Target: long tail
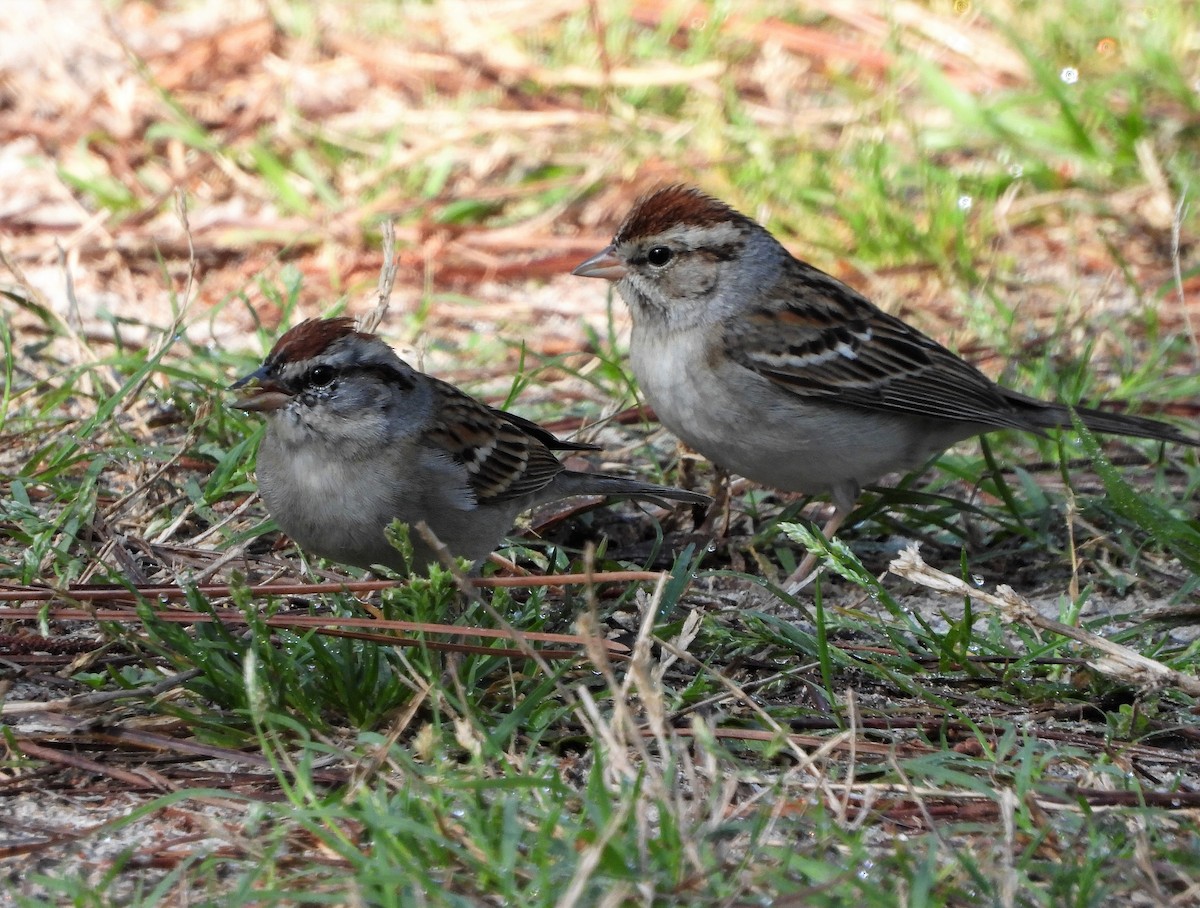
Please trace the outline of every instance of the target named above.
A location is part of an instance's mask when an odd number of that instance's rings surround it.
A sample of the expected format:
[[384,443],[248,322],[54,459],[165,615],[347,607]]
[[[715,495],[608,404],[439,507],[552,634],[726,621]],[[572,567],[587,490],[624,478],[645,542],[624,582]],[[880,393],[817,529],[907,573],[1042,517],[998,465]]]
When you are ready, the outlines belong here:
[[1087,427],[1093,431],[1102,433],[1121,434],[1172,442],[1193,446],[1200,446],[1200,437],[1188,435],[1172,425],[1150,418],[1111,413],[1091,408],[1076,408],[1076,412]]
[[570,489],[572,494],[589,495],[600,495],[648,500],[666,508],[668,500],[708,506],[713,500],[711,496],[689,490],[647,483],[628,478],[573,471],[567,471],[558,477],[559,488]]
[[[1093,408],[1078,406],[1073,409],[1087,428],[1097,433],[1125,435],[1200,447],[1200,436],[1189,435],[1170,424],[1150,418],[1114,413]],[[1040,428],[1069,428],[1072,424],[1069,408],[1064,405],[1030,398],[1005,389],[1013,403],[1024,408],[1032,424]]]

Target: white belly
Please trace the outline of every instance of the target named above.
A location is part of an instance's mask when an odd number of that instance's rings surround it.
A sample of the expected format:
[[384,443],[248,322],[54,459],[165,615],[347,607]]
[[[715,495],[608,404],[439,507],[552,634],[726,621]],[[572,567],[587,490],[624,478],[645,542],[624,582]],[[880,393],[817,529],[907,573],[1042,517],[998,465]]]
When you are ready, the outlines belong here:
[[664,339],[653,332],[635,329],[631,349],[632,364],[642,390],[664,426],[713,463],[757,482],[783,490],[815,493],[830,491],[853,497],[851,489],[891,471],[914,467],[960,438],[973,434],[970,429],[942,421],[898,419],[892,414],[828,404],[799,396],[732,362],[715,368],[700,332],[673,335],[671,357],[663,356]]
[[268,430],[259,453],[257,468],[260,492],[270,512],[282,530],[309,552],[343,563],[366,567],[381,562],[403,572],[406,568],[398,552],[388,543],[384,531],[395,520],[409,524],[417,570],[437,558],[413,527],[421,520],[445,543],[449,543],[452,553],[475,561],[491,551],[511,524],[514,514],[502,509],[479,510],[471,496],[456,489],[462,471],[446,460],[443,476],[440,463],[425,462],[415,471],[427,481],[418,483],[407,477],[390,477],[379,473],[380,466],[342,458],[327,451],[304,446],[291,448],[290,456],[282,457],[279,440]]

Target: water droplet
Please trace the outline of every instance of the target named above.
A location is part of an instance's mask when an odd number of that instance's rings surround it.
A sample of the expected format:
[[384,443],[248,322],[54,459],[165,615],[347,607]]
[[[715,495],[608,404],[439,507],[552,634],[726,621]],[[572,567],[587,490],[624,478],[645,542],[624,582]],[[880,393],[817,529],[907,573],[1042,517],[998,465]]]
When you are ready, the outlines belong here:
[[1023,169],[1022,165],[1013,163],[1008,169],[1008,173],[1014,178],[1019,178],[1023,176]]
[[970,210],[973,205],[973,200],[971,196],[967,195],[961,195],[957,201],[957,207],[964,212]]
[[1078,70],[1073,67],[1064,67],[1060,73],[1060,79],[1067,84],[1073,84],[1077,83],[1079,76]]
[[973,584],[978,588],[983,588],[985,581],[983,577],[979,575],[973,575],[971,579]]
[[718,545],[716,541],[710,541],[706,547],[706,551],[711,554],[711,553],[715,553],[718,549]]

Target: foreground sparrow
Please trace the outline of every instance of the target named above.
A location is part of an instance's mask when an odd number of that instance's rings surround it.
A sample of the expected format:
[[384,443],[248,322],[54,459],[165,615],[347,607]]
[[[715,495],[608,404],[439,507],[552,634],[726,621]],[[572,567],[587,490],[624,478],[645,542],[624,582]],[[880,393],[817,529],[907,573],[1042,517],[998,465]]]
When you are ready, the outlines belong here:
[[[890,472],[914,467],[963,438],[999,428],[1031,430],[1071,426],[1071,410],[1062,404],[1038,400],[997,385],[971,365],[897,318],[883,312],[857,291],[792,255],[758,223],[694,188],[673,185],[642,198],[620,227],[611,245],[578,266],[573,274],[612,280],[633,314],[631,353],[634,374],[662,423],[690,446],[721,467],[782,490],[830,494],[836,511],[824,531],[830,537],[852,509],[861,485]],[[1200,440],[1158,421],[1079,407],[1074,410],[1089,429],[1196,445]]]
[[261,495],[280,528],[306,550],[335,561],[362,567],[380,564],[402,571],[438,562],[436,554],[416,530],[411,533],[415,565],[408,566],[383,533],[395,518],[411,525],[423,520],[450,552],[475,561],[493,550],[521,511],[550,500],[577,495],[599,495],[676,500],[707,505],[709,496],[617,477],[567,470],[551,451],[591,449],[595,446],[564,442],[532,422],[481,403],[448,384],[409,367],[376,335],[356,331],[350,318],[305,321],[282,335],[258,370],[235,383],[233,389],[253,385],[233,406],[266,414],[267,429],[258,453],[257,476]]

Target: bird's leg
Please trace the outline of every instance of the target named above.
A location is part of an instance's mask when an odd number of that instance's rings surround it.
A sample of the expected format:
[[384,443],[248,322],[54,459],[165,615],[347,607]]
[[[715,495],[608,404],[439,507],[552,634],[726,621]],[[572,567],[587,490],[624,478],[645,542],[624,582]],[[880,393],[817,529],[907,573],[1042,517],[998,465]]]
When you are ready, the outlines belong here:
[[723,540],[728,534],[731,522],[731,477],[729,472],[720,467],[713,465],[714,472],[712,486],[713,503],[709,507],[708,513],[702,524],[697,528],[697,532],[702,535],[712,534],[719,517],[723,526],[716,537]]
[[[853,510],[860,491],[860,486],[856,480],[851,479],[835,485],[830,490],[834,512],[822,529],[822,534],[827,541],[831,540]],[[818,556],[809,552],[798,567],[787,579],[784,586],[791,595],[798,592],[814,574]]]
[[[818,556],[812,552],[808,552],[797,568],[785,581],[784,587],[790,595],[799,592],[815,574]],[[835,511],[822,528],[822,535],[827,541],[832,539],[834,535],[843,524],[849,512],[835,507]]]

